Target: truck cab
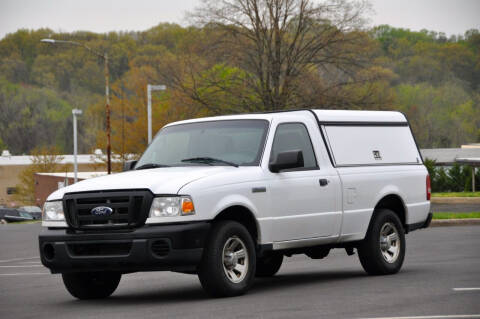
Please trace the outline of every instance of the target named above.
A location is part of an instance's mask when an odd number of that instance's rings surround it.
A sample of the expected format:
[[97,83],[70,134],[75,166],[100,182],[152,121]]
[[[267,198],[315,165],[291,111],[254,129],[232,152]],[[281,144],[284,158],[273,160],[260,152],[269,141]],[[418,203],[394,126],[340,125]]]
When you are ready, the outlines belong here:
[[406,117],[398,112],[311,110],[292,111],[212,117],[175,122],[162,128],[137,162],[126,163],[126,172],[86,180],[58,190],[49,196],[43,210],[43,230],[39,238],[42,263],[54,273],[61,273],[66,287],[73,296],[82,299],[107,297],[115,291],[122,274],[141,271],[164,270],[197,274],[205,290],[212,296],[234,296],[247,292],[256,276],[273,276],[280,268],[285,256],[302,253],[317,260],[326,257],[331,249],[341,248],[352,254],[357,251],[363,268],[370,274],[391,274],[400,271],[405,255],[405,234],[416,229],[427,227],[431,219],[429,178]]

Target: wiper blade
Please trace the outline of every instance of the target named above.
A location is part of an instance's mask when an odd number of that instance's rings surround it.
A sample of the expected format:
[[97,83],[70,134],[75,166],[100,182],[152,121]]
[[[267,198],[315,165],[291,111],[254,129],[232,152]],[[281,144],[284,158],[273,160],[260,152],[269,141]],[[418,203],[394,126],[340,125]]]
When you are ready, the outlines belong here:
[[219,159],[210,157],[196,157],[192,158],[182,159],[181,162],[201,162],[209,164],[214,162],[221,163],[236,167],[239,167],[239,165],[235,163]]
[[143,165],[142,165],[136,168],[135,169],[135,170],[148,169],[154,168],[169,167],[169,165],[158,164],[152,163],[148,163]]

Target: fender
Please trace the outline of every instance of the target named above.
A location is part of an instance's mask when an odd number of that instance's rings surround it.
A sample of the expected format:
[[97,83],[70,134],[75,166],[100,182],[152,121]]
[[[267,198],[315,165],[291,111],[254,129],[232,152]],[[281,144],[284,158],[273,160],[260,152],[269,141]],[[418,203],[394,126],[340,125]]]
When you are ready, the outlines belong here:
[[250,199],[245,196],[238,194],[232,194],[223,197],[218,201],[214,207],[214,213],[211,219],[214,219],[221,213],[229,208],[237,206],[243,207],[249,211],[253,216],[255,221],[255,225],[257,229],[258,241],[260,243],[262,242],[261,237],[262,239],[262,228],[259,223],[258,218],[258,211],[257,209]]

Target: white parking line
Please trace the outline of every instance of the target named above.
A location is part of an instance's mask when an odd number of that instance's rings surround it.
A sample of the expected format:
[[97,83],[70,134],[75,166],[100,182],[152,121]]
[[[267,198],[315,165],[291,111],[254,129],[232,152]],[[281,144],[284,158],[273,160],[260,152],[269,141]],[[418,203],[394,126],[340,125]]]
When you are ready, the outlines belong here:
[[5,263],[9,262],[20,261],[34,259],[38,259],[41,257],[37,256],[35,257],[19,258],[4,260],[0,260],[0,263]]
[[480,314],[475,314],[471,315],[444,315],[424,316],[417,316],[397,317],[381,317],[363,318],[366,319],[449,319],[447,318],[453,319],[474,318],[480,318]]
[[50,273],[11,273],[9,274],[0,274],[0,276],[16,276],[33,275],[50,275]]
[[39,261],[32,261],[28,262],[21,262],[21,264],[41,264],[41,262]]
[[480,291],[480,288],[476,287],[468,287],[464,288],[453,288],[454,291]]
[[0,266],[0,268],[23,268],[40,267],[44,267],[41,265],[8,265],[6,266]]

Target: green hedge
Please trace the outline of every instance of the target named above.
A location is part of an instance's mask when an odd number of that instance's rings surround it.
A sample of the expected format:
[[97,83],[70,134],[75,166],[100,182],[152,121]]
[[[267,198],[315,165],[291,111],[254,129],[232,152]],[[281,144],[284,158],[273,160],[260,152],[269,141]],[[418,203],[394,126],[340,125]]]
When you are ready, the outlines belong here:
[[[472,168],[467,165],[460,165],[456,163],[451,167],[447,168],[435,166],[435,160],[425,159],[424,163],[429,173],[431,181],[432,192],[457,192],[472,191]],[[477,169],[475,177],[476,186],[477,184],[480,189],[480,170]]]

